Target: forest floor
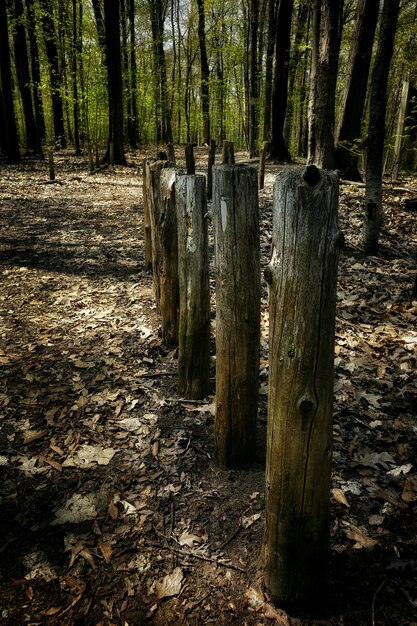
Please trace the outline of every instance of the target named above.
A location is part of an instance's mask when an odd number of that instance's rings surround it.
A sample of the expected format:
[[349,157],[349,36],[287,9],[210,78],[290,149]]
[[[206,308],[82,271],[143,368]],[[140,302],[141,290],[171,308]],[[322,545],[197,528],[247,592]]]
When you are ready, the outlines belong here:
[[[384,193],[386,217],[379,256],[365,256],[360,245],[362,187],[341,184],[340,225],[347,241],[340,260],[337,309],[330,579],[329,599],[313,614],[275,608],[262,586],[261,552],[264,518],[264,480],[268,345],[267,285],[263,279],[258,462],[241,470],[221,471],[213,461],[213,394],[202,402],[185,401],[177,393],[176,352],[163,347],[150,274],[144,271],[141,154],[128,154],[128,167],[107,168],[89,176],[86,159],[56,154],[57,180],[49,185],[46,162],[28,160],[19,166],[0,165],[0,318],[0,624],[13,626],[35,624],[135,626],[145,624],[324,626],[417,625],[417,471],[416,302],[411,299],[417,259],[416,215],[403,202],[417,193],[389,190]],[[262,266],[268,263],[270,250],[273,178],[280,166],[269,164],[265,190],[260,193]],[[417,189],[417,181],[408,177],[398,186]]]

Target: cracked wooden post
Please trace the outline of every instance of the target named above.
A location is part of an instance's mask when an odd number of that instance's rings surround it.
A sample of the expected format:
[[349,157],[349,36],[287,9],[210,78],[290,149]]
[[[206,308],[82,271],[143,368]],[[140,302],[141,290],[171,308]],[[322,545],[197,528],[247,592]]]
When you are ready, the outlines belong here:
[[270,324],[268,420],[266,473],[266,532],[264,550],[265,584],[273,596],[282,603],[320,601],[325,591],[329,544],[329,513],[332,440],[332,402],[334,375],[334,331],[338,253],[343,239],[338,228],[338,178],[335,172],[320,171],[314,165],[283,172],[277,176],[274,188],[272,254],[265,276],[269,284],[269,314]]
[[149,166],[149,182],[151,191],[149,204],[152,240],[152,252],[154,287],[155,296],[158,309],[161,315],[162,327],[162,340],[167,345],[177,345],[178,339],[179,292],[178,277],[178,256],[177,223],[175,199],[175,170],[167,166],[170,162],[162,161],[157,161]]
[[143,164],[143,198],[144,214],[143,221],[144,243],[144,262],[146,270],[152,270],[152,240],[151,223],[150,206],[152,201],[151,198],[151,192],[150,173],[149,169],[150,165],[155,160],[144,159]]
[[213,196],[212,215],[215,245],[216,303],[216,400],[215,441],[217,462],[223,467],[231,467],[253,460],[256,452],[256,439],[259,375],[260,309],[260,252],[257,177],[255,168],[243,165],[228,165],[214,166],[213,171]]
[[178,263],[180,306],[178,367],[179,381],[179,391],[184,397],[192,399],[201,399],[206,397],[209,391],[210,361],[210,302],[208,248],[207,207],[205,177],[201,175],[178,175],[175,182],[178,226]]

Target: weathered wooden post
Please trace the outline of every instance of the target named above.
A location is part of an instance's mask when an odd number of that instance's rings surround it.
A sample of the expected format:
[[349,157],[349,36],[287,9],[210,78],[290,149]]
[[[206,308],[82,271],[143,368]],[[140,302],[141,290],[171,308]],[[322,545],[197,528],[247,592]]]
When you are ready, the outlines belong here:
[[176,345],[178,341],[179,288],[178,283],[178,256],[177,223],[175,199],[175,169],[165,167],[168,163],[162,160],[149,165],[151,200],[149,204],[152,241],[152,261],[155,296],[158,308],[161,314],[162,328],[162,337],[165,344],[170,345]]
[[150,205],[152,201],[151,196],[150,169],[149,171],[150,163],[154,163],[154,160],[143,159],[143,196],[144,216],[143,220],[144,226],[144,244],[145,266],[146,270],[152,270],[152,239],[151,224]]
[[167,144],[167,158],[171,165],[176,165],[176,161],[174,145],[172,143],[168,143],[170,144]]
[[320,171],[314,165],[283,172],[277,176],[274,188],[272,256],[265,275],[270,287],[269,300],[270,330],[268,420],[266,473],[266,533],[264,549],[265,582],[272,595],[281,602],[318,601],[325,591],[329,543],[329,500],[332,446],[332,410],[335,312],[338,253],[343,239],[338,228],[338,178],[335,172]]
[[216,140],[210,140],[210,146],[208,158],[207,184],[207,200],[211,201],[212,197],[212,181],[213,179],[212,170],[215,163],[216,145]]
[[178,226],[178,267],[180,304],[178,370],[179,374],[179,391],[185,398],[198,399],[206,397],[209,391],[210,361],[210,298],[208,252],[208,233],[206,215],[207,210],[205,177],[201,175],[177,175],[175,184]]
[[259,377],[260,306],[260,252],[257,177],[256,169],[245,165],[222,165],[213,167],[213,197],[212,214],[215,244],[216,306],[216,402],[215,439],[217,462],[224,467],[229,467],[250,461],[255,457]]
[[260,157],[259,172],[259,189],[262,190],[264,189],[265,167],[266,163],[266,157],[268,152],[269,146],[269,141],[264,141],[263,144]]

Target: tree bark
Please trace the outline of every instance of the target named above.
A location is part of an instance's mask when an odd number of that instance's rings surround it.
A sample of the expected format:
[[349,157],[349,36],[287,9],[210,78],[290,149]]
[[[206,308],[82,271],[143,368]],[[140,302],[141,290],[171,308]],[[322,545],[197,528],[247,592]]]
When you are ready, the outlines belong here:
[[32,83],[34,110],[37,130],[39,134],[39,139],[40,145],[45,138],[45,125],[41,89],[40,85],[41,83],[38,44],[36,36],[36,26],[33,0],[26,0],[26,4],[28,17],[28,37],[30,53],[30,62],[32,78]]
[[144,226],[144,254],[145,270],[152,270],[152,241],[151,218],[151,207],[152,199],[151,195],[152,193],[150,169],[150,164],[154,162],[147,159],[143,160],[143,194],[144,216],[143,222]]
[[366,183],[364,203],[364,210],[365,214],[362,232],[363,245],[366,252],[373,254],[378,251],[379,238],[383,220],[382,193],[383,159],[385,132],[385,119],[387,99],[387,90],[389,70],[391,62],[399,10],[399,0],[384,0],[381,18],[377,50],[374,62],[371,84],[369,121],[367,142]]
[[291,162],[291,157],[284,139],[284,126],[288,95],[288,81],[290,50],[291,42],[290,38],[293,7],[293,0],[288,0],[284,2],[280,2],[278,13],[275,48],[275,63],[271,111],[271,127],[270,158],[278,161]]
[[337,223],[338,179],[334,172],[320,172],[314,165],[278,174],[274,187],[272,250],[271,262],[265,273],[269,286],[269,315],[270,319],[268,421],[266,473],[266,532],[264,549],[265,583],[270,592],[278,601],[286,603],[320,601],[326,584],[327,561],[329,554],[329,512],[330,490],[335,309],[338,252],[341,241]]
[[254,168],[242,165],[222,165],[213,167],[213,194],[212,213],[215,247],[216,305],[216,399],[215,442],[217,463],[223,467],[231,467],[253,460],[256,453],[256,438],[259,378],[260,302],[260,255],[258,209],[257,174]]
[[[339,54],[341,37],[341,21],[343,5],[343,0],[315,0],[315,4],[313,20],[313,43],[309,116],[309,147],[308,162],[313,163],[325,169],[332,169],[334,165],[334,131],[336,86]],[[320,37],[317,43],[317,33]]]
[[264,116],[263,137],[264,141],[270,141],[271,119],[271,104],[272,96],[273,74],[273,69],[275,42],[276,18],[276,0],[268,0],[268,16],[267,39],[266,51],[265,70],[265,83],[264,106]]
[[249,79],[249,91],[248,95],[249,103],[249,113],[248,117],[249,125],[249,155],[252,159],[258,152],[259,115],[259,85],[258,60],[258,42],[259,20],[259,0],[250,0],[249,21]]
[[200,88],[201,94],[201,102],[203,121],[203,143],[208,146],[210,145],[211,132],[210,129],[210,86],[209,88],[210,73],[207,52],[206,41],[205,18],[205,7],[204,0],[197,0],[198,12],[198,29],[200,56],[201,80]]
[[122,71],[120,36],[120,23],[119,4],[118,0],[104,0],[104,15],[106,46],[106,61],[108,85],[109,111],[109,144],[107,152],[108,160],[111,164],[118,165],[124,165],[126,162],[124,151],[123,130],[123,94]]
[[9,163],[20,163],[20,153],[14,106],[13,97],[11,66],[8,29],[8,17],[6,9],[6,3],[0,0],[0,79],[1,77],[0,90],[1,95],[0,102],[1,105],[0,114],[3,120],[1,125],[4,133],[2,140],[2,145],[7,157]]
[[350,180],[361,181],[362,179],[358,169],[357,143],[360,141],[371,59],[379,8],[380,0],[360,0],[357,7],[355,27],[352,36],[342,107],[342,114],[337,135],[337,142],[335,156],[335,165],[341,171],[341,176]]
[[40,4],[42,8],[42,23],[45,46],[48,61],[51,90],[55,143],[57,147],[65,148],[67,143],[65,134],[64,119],[64,111],[63,102],[61,94],[62,80],[58,56],[57,39],[53,17],[53,6],[51,0],[40,0]]
[[208,247],[208,233],[206,217],[207,210],[205,177],[201,175],[176,176],[176,198],[178,225],[178,266],[180,303],[178,367],[179,371],[179,391],[185,398],[200,399],[206,397],[209,391],[210,365],[210,301]]
[[166,9],[166,0],[148,0],[150,10],[152,33],[154,62],[155,70],[155,91],[157,126],[157,143],[161,141],[167,144],[173,142],[171,120],[168,102],[167,72],[164,45],[164,24]]

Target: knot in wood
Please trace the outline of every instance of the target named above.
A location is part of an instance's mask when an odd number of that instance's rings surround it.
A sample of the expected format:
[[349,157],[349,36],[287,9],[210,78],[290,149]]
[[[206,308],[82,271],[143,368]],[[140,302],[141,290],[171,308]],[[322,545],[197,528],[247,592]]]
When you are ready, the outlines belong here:
[[318,169],[316,165],[312,164],[311,165],[307,165],[303,172],[303,178],[306,183],[312,188],[318,184],[321,178],[320,170]]
[[315,412],[317,406],[315,400],[310,397],[304,396],[298,401],[298,410],[301,417],[303,421],[308,420],[312,418]]

